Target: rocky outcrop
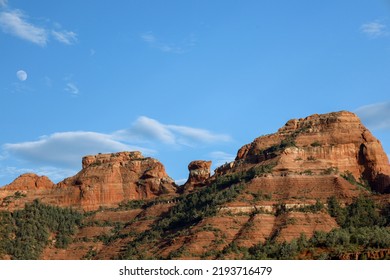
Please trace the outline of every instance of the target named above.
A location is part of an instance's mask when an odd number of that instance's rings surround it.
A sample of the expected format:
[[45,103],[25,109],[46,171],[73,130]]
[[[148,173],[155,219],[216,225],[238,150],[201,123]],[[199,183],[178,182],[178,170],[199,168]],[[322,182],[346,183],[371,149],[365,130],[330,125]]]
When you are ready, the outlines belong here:
[[13,191],[23,191],[44,190],[49,190],[53,188],[55,184],[47,177],[45,176],[39,176],[35,174],[31,173],[27,173],[21,175],[12,182],[4,187],[4,190]]
[[69,206],[79,208],[85,210],[95,210],[101,207],[117,207],[119,203],[129,200],[148,199],[163,195],[171,195],[176,193],[176,185],[172,179],[167,175],[164,167],[160,162],[155,159],[147,157],[143,157],[140,152],[119,152],[121,153],[103,154],[83,157],[82,162],[82,170],[74,176],[66,179],[56,185],[46,177],[33,174],[25,174],[20,176],[13,182],[0,190],[0,200],[14,195],[15,191],[23,191],[23,198],[16,200],[12,204],[6,203],[7,209],[23,207],[24,203],[29,202],[35,199],[39,199],[45,203],[61,206]]
[[187,181],[184,186],[185,191],[186,190],[191,190],[197,187],[205,186],[207,183],[207,181],[210,177],[210,168],[212,163],[211,161],[195,160],[197,161],[192,161],[188,166],[189,173],[189,177]]
[[206,161],[199,160],[195,161],[192,161],[188,166],[189,173],[189,177],[187,183],[190,183],[195,185],[200,184],[204,184],[206,180],[210,177],[210,169],[212,162],[210,161]]
[[236,164],[274,164],[274,172],[286,175],[308,173],[318,175],[322,174],[339,173],[351,174],[355,179],[368,182],[373,189],[378,192],[390,192],[390,168],[387,156],[380,143],[361,122],[355,114],[347,111],[343,111],[321,115],[317,114],[301,119],[293,119],[289,121],[275,133],[257,138],[253,142],[242,147],[237,153]]
[[91,156],[87,156],[82,159],[82,163],[83,169],[77,174],[57,184],[56,195],[61,205],[80,206],[84,209],[89,210],[97,209],[101,206],[110,207],[118,205],[120,202],[128,200],[147,199],[162,195],[175,193],[176,189],[176,184],[166,173],[164,166],[157,160],[149,157],[145,158],[140,152],[119,152],[121,153],[102,154]]

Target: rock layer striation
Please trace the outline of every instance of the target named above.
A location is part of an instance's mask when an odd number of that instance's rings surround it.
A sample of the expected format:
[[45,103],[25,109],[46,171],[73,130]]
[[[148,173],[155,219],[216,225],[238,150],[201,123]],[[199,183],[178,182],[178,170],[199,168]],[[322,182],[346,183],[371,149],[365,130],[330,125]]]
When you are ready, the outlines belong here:
[[353,113],[344,111],[326,114],[316,114],[305,118],[289,120],[286,124],[275,133],[256,138],[252,143],[245,145],[238,151],[234,166],[257,164],[274,164],[273,172],[283,175],[293,174],[304,175],[328,175],[334,173],[343,174],[363,183],[367,182],[373,190],[382,193],[390,193],[390,171],[389,160],[380,143],[361,122],[359,118]]

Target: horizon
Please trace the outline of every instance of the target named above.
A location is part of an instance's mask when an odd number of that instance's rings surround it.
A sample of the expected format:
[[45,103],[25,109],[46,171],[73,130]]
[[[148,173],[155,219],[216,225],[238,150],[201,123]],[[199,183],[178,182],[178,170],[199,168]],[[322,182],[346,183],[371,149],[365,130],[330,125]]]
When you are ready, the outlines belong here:
[[0,70],[1,125],[0,146],[0,186],[7,185],[24,172],[48,176],[54,183],[75,174],[81,169],[81,157],[92,154],[139,150],[145,155],[158,159],[165,167],[168,175],[179,183],[188,178],[188,164],[194,160],[213,160],[212,169],[234,159],[239,148],[262,135],[273,133],[291,119],[345,110],[356,113],[361,121],[381,143],[388,157],[390,153],[390,79],[390,1],[329,1],[315,4],[308,0],[293,3],[281,0],[271,3],[250,0],[239,3],[235,1],[185,1],[173,0],[162,3],[150,1],[120,1],[109,4],[93,1],[40,1],[0,0],[0,50],[2,54],[2,66]]

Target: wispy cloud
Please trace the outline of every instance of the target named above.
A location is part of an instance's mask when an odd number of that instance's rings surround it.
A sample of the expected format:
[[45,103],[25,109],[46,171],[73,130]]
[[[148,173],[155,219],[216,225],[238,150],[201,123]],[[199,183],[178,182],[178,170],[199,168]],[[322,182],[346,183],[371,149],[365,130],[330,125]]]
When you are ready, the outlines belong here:
[[75,32],[63,30],[64,31],[58,31],[52,30],[52,34],[56,40],[62,43],[69,45],[71,45],[77,42],[77,35]]
[[166,128],[173,132],[177,134],[177,142],[179,143],[191,145],[191,142],[215,143],[218,142],[227,142],[231,140],[231,138],[229,135],[221,134],[214,134],[207,130],[202,129],[183,126],[171,125],[166,125]]
[[11,11],[0,12],[0,25],[2,29],[5,33],[8,33],[20,38],[41,46],[46,46],[48,39],[48,35],[45,29],[34,25],[28,22],[27,18],[25,14],[19,10],[15,10]]
[[374,104],[363,106],[355,110],[356,113],[361,119],[364,124],[371,129],[390,129],[390,101],[386,101],[386,102]]
[[387,27],[386,25],[381,23],[378,21],[373,21],[361,25],[360,29],[362,33],[363,33],[369,37],[372,38],[376,38],[385,36],[389,35],[388,30],[387,32]]
[[[44,47],[42,46],[46,46],[49,41],[49,39],[53,38],[59,42],[67,45],[71,45],[77,42],[77,34],[74,32],[61,29],[58,29],[58,23],[55,28],[49,28],[45,27],[32,23],[28,16],[23,11],[16,9],[12,10],[0,12],[0,26],[2,30],[6,33],[38,45]],[[0,6],[6,7],[7,1],[0,0]]]
[[[156,120],[144,116],[138,118],[129,128],[115,131],[111,133],[103,133],[87,131],[77,131],[59,132],[40,137],[36,140],[16,143],[8,143],[1,146],[0,153],[0,177],[12,177],[27,172],[33,172],[38,174],[45,175],[54,180],[59,180],[74,174],[80,169],[82,157],[89,154],[108,153],[123,151],[140,151],[146,156],[156,155],[159,149],[175,149],[182,147],[205,146],[232,140],[229,135],[219,134],[203,129],[162,123]],[[219,165],[232,160],[235,156],[220,152],[215,152],[210,155],[215,161]],[[14,167],[21,164],[26,168]]]
[[151,47],[167,53],[172,53],[181,54],[187,52],[193,47],[195,46],[196,41],[195,36],[191,35],[186,38],[179,43],[169,43],[159,40],[152,32],[148,32],[141,35],[141,39],[145,42]]
[[226,163],[228,163],[234,161],[235,157],[235,155],[234,154],[230,154],[222,151],[215,151],[209,154],[213,162],[213,165],[215,168],[221,166]]
[[[38,140],[18,143],[10,143],[2,145],[2,155],[18,159],[37,166],[53,166],[57,168],[64,167],[73,169],[79,166],[81,157],[88,154],[107,153],[122,151],[132,151],[137,150],[142,152],[147,155],[151,155],[157,153],[154,149],[148,148],[149,144],[178,146],[183,145],[183,142],[192,144],[201,143],[207,143],[230,140],[229,136],[222,134],[215,134],[207,130],[185,126],[167,125],[161,123],[156,120],[145,117],[140,117],[129,129],[119,130],[109,134],[94,132],[78,131],[62,132],[54,133],[50,135],[40,137]],[[219,154],[220,158],[225,155]]]
[[3,151],[7,154],[15,156],[30,163],[49,166],[54,165],[64,167],[72,167],[79,166],[81,157],[88,154],[96,154],[100,152],[105,153],[132,150],[139,150],[149,154],[154,151],[144,148],[135,146],[131,146],[119,141],[115,140],[113,135],[94,132],[74,131],[76,132],[61,132],[52,134],[48,136],[42,136],[39,140],[19,143],[7,144],[3,145]]
[[205,143],[226,142],[231,141],[231,136],[224,134],[216,134],[204,129],[160,123],[159,121],[143,116],[137,119],[129,129],[121,130],[116,132],[115,135],[120,138],[138,142],[150,142],[157,141],[165,144],[178,145],[192,146],[198,143]]
[[70,82],[69,81],[66,85],[65,90],[66,91],[72,94],[73,95],[78,95],[79,93],[79,89],[74,83]]

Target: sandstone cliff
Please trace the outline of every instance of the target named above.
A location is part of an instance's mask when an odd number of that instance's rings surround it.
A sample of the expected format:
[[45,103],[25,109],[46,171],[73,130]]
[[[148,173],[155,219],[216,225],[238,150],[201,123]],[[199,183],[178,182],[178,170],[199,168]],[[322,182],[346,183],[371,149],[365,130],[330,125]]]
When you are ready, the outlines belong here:
[[172,179],[166,174],[164,166],[157,159],[143,157],[140,152],[119,152],[121,153],[103,154],[83,157],[82,164],[83,169],[77,174],[57,184],[55,193],[61,205],[77,206],[78,205],[87,210],[96,209],[101,206],[112,207],[118,205],[121,201],[140,199],[147,199],[166,194],[175,193],[176,189],[176,185]]
[[361,122],[355,114],[347,111],[343,111],[321,115],[317,114],[301,119],[293,119],[289,121],[275,133],[256,138],[253,142],[244,146],[239,150],[235,161],[229,170],[233,170],[244,166],[274,164],[273,173],[285,176],[292,175],[318,175],[341,174],[352,177],[358,182],[367,182],[374,191],[385,193],[390,192],[390,171],[389,160],[380,143]]

